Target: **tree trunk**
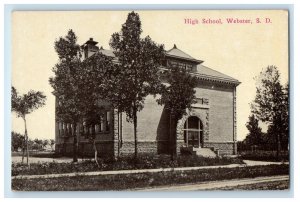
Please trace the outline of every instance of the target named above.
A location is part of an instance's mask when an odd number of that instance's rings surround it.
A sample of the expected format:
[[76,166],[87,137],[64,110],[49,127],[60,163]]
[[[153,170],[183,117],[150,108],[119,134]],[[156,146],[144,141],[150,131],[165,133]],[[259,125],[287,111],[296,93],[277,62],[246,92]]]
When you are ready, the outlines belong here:
[[98,153],[96,145],[96,141],[94,137],[93,141],[94,153],[94,155],[95,161],[98,167],[99,169],[100,167],[98,161]]
[[95,126],[93,123],[92,128],[92,135],[91,133],[93,140],[93,144],[94,154],[94,158],[97,165],[99,169],[99,166],[100,168],[98,161],[98,153],[96,145],[96,135]]
[[276,143],[277,141],[277,152],[276,157],[277,155],[277,160],[281,159],[280,158],[281,147],[280,134],[277,130],[277,136],[276,141],[277,139]]
[[120,145],[121,147],[120,138],[120,130],[121,132],[120,123],[120,113],[118,109],[117,113],[118,121],[118,147],[117,158],[121,157],[120,156]]
[[77,154],[78,148],[78,144],[76,130],[76,123],[74,123],[73,126],[72,131],[73,129],[73,139],[74,137],[73,142],[73,162],[78,162],[78,158]]
[[169,153],[172,161],[174,160],[173,151],[173,140],[172,136],[173,138],[173,134],[172,130],[173,132],[172,121],[172,115],[170,114],[169,122],[170,126],[169,131],[170,129],[169,134]]
[[136,160],[137,158],[138,153],[137,138],[137,113],[136,106],[134,103],[133,113],[134,129],[134,138],[135,148],[135,152],[134,156]]
[[[28,145],[28,141],[27,126],[26,119],[24,116],[23,121],[24,119],[25,129],[25,137],[26,151],[27,161],[26,159],[27,166],[31,166],[29,164],[29,152]],[[23,159],[22,160],[23,162]]]
[[170,130],[169,137],[170,147],[169,151],[170,149],[171,160],[175,160],[173,159],[176,158],[176,153],[177,155],[176,148],[176,132],[177,122],[175,118],[171,115],[170,116]]
[[179,120],[175,119],[173,121],[173,138],[174,142],[173,145],[173,149],[175,160],[177,157],[177,125],[178,121]]
[[24,135],[24,139],[22,145],[22,165],[24,162],[25,150],[26,142],[25,133]]

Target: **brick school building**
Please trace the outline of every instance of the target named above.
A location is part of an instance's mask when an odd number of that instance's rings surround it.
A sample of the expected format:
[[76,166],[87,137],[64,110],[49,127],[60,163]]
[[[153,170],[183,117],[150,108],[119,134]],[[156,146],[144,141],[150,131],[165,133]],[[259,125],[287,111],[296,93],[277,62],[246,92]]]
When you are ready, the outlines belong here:
[[[178,65],[189,70],[190,74],[194,76],[198,79],[198,85],[196,89],[197,104],[193,104],[192,110],[179,121],[177,129],[177,152],[180,153],[185,147],[194,151],[199,155],[211,156],[211,154],[230,155],[236,154],[237,146],[236,138],[237,134],[236,130],[236,88],[240,83],[238,80],[205,66],[202,60],[196,59],[175,46],[166,53],[166,59],[162,72],[167,70],[171,65]],[[96,137],[96,143],[99,156],[106,157],[113,157],[130,154],[134,154],[134,147],[133,124],[126,121],[126,115],[118,112],[110,107],[109,103],[101,102],[105,109],[104,116],[95,127]],[[170,116],[163,106],[158,105],[154,96],[147,96],[145,102],[144,109],[137,114],[138,120],[137,130],[138,140],[138,153],[151,153],[158,154],[167,153],[169,148],[169,120]],[[67,123],[55,122],[55,130],[56,152],[62,154],[73,154],[73,136],[71,133],[72,124]],[[78,124],[78,151],[79,155],[94,155],[93,145],[83,133],[87,133],[91,131],[82,124]],[[97,46],[97,42],[91,38],[83,45],[85,58],[90,57],[98,51],[107,56],[114,57],[112,50],[106,50]]]

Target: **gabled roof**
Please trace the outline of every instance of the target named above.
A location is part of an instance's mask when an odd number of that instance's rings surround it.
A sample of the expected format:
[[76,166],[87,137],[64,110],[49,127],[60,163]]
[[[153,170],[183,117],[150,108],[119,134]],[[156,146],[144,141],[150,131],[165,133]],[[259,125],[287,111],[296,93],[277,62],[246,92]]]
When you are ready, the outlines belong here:
[[174,43],[174,47],[168,51],[166,52],[166,56],[172,57],[185,60],[189,60],[195,62],[199,64],[203,62],[204,61],[198,60],[194,58],[188,54],[177,48],[175,44]]
[[204,79],[219,81],[224,82],[237,84],[241,84],[240,83],[237,79],[234,78],[217,71],[205,66],[201,64],[200,63],[197,67],[197,72],[193,73],[197,76]]
[[115,57],[115,56],[112,50],[103,49],[102,47],[101,47],[98,52],[103,54],[104,55],[111,57]]
[[[175,44],[173,48],[166,52],[166,56],[167,56],[180,59],[192,61],[196,63],[198,63],[197,68],[197,72],[190,73],[201,79],[206,80],[221,82],[223,82],[237,85],[241,83],[238,80],[234,78],[217,71],[205,66],[201,64],[203,61],[195,59],[193,57],[177,48]],[[112,50],[104,49],[101,47],[97,52],[102,54],[106,56],[113,57],[115,61],[116,60],[115,56]],[[166,69],[168,68],[162,67],[160,68],[164,71],[168,70]],[[93,57],[93,56],[94,55],[90,56]]]
[[95,55],[100,54],[100,53],[106,56],[114,58],[113,60],[114,60],[116,59],[114,54],[112,50],[103,49],[102,46],[98,51],[93,53],[92,55],[87,58],[83,59],[85,60],[89,58],[95,57]]

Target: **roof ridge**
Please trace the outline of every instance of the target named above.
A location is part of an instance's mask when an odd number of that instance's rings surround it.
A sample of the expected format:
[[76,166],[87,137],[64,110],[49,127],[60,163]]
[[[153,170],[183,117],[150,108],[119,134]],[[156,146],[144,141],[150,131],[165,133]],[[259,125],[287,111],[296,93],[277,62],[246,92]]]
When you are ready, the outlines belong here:
[[187,55],[192,58],[195,59],[194,57],[193,57],[189,54],[183,51],[182,50],[177,48],[178,47],[174,47],[168,51],[166,52],[169,52],[174,49],[176,49]]
[[[167,55],[180,58],[185,59],[197,61],[201,63],[204,61],[200,60],[199,60],[195,58],[189,54],[185,52],[178,48],[177,47],[174,43],[174,47],[167,51],[166,52]],[[179,52],[179,54],[173,53],[173,54],[170,52],[175,51]]]

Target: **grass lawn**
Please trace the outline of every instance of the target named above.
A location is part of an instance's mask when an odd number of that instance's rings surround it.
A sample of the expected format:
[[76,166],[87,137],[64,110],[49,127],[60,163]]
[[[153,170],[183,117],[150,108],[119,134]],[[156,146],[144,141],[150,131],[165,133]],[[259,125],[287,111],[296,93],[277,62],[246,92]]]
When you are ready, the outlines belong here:
[[115,190],[119,190],[139,188],[143,188],[151,186],[170,185],[190,183],[209,181],[220,180],[243,178],[252,178],[262,176],[282,175],[289,174],[289,165],[270,165],[266,166],[259,166],[247,167],[229,168],[207,169],[201,170],[177,171],[154,173],[124,174],[100,176],[87,176],[65,177],[56,178],[36,179],[12,179],[12,190],[29,191],[96,191]]
[[[29,157],[33,157],[46,158],[55,158],[60,157],[53,151],[54,152],[48,151],[29,151]],[[11,153],[12,157],[16,156],[20,156],[20,157],[22,156],[22,152],[13,152]],[[25,154],[25,159],[26,157],[26,152]]]
[[99,169],[94,161],[88,160],[76,163],[77,164],[71,163],[44,162],[31,163],[30,168],[20,163],[12,163],[12,176],[21,175],[31,175],[54,174],[64,173],[83,172],[95,171],[118,170],[146,169],[161,168],[184,167],[203,166],[221,165],[236,164],[241,164],[244,162],[240,159],[236,158],[205,158],[197,156],[178,156],[175,161],[170,160],[170,156],[166,155],[157,155],[153,156],[149,155],[140,155],[138,159],[136,160],[130,156],[120,158],[116,160],[108,159],[104,160],[99,158]]
[[264,151],[258,150],[256,151],[244,151],[239,153],[240,158],[244,160],[250,160],[263,161],[267,161],[278,162],[285,161],[285,162],[289,161],[289,152],[287,151],[281,151],[279,159],[277,158],[276,151]]
[[268,182],[252,184],[244,185],[235,186],[231,187],[225,187],[217,189],[219,190],[284,190],[289,189],[289,180],[284,180],[282,181]]

